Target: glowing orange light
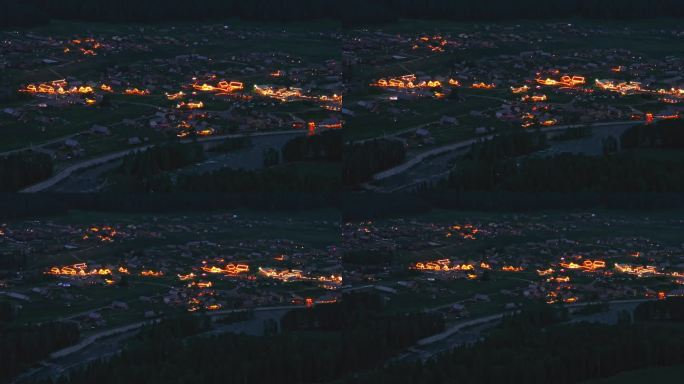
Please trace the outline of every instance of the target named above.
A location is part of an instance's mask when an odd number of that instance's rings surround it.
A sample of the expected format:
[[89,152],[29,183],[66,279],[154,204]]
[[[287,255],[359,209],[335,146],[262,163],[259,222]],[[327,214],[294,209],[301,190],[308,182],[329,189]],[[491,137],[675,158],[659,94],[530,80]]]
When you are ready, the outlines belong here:
[[159,271],[147,270],[145,270],[141,272],[142,277],[143,276],[158,277],[163,276],[163,272]]
[[181,91],[178,92],[173,94],[166,93],[166,96],[168,100],[176,100],[181,99],[186,95]]
[[177,275],[180,280],[183,281],[190,280],[194,279],[195,275],[194,273],[190,273],[185,275],[179,274]]
[[483,82],[478,82],[480,83],[473,83],[471,87],[475,89],[492,89],[496,87],[495,83],[487,84]]
[[189,110],[196,109],[200,109],[204,108],[204,103],[200,101],[201,102],[192,102],[184,103],[186,102],[181,102],[175,107],[178,109],[191,109]]
[[540,102],[547,101],[547,96],[545,95],[535,95],[529,96],[531,95],[526,95],[522,97],[521,101]]
[[130,95],[144,96],[150,94],[150,91],[146,89],[142,90],[141,90],[137,88],[134,88],[130,89],[126,89],[124,92],[125,94]]
[[560,80],[556,80],[549,78],[543,79],[539,78],[535,79],[538,84],[550,86],[558,86],[573,87],[587,83],[585,77],[581,76],[576,76],[578,75],[572,76],[565,75],[560,78]]
[[529,89],[530,88],[526,85],[519,87],[511,87],[511,91],[515,94],[518,94],[527,92]]

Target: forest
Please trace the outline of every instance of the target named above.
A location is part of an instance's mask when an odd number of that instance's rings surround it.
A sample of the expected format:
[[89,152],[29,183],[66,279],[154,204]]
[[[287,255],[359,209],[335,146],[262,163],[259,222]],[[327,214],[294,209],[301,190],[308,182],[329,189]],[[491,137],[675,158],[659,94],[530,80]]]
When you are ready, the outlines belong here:
[[655,366],[670,366],[684,363],[684,335],[681,322],[675,323],[632,322],[628,313],[623,314],[619,323],[615,325],[587,323],[563,323],[565,315],[554,314],[550,305],[545,309],[535,309],[509,319],[487,336],[484,340],[469,346],[463,346],[422,363],[401,363],[346,381],[357,383],[413,383],[481,383],[486,384],[513,383],[538,384],[555,383],[564,384],[579,383],[587,380],[611,376],[623,371]]
[[342,157],[342,130],[323,131],[320,135],[304,136],[295,138],[287,142],[282,151],[282,158],[284,162],[307,161],[340,161]]
[[680,149],[684,148],[684,121],[680,120],[663,120],[654,124],[642,125],[638,125],[630,128],[621,135],[620,141],[623,149],[646,148],[673,149]]
[[[445,188],[449,190],[468,191],[545,192],[565,193],[582,192],[671,193],[684,192],[684,174],[680,171],[684,165],[684,158],[677,156],[649,156],[640,152],[626,151],[596,156],[566,153],[545,157],[530,155],[546,146],[544,135],[537,133],[512,133],[505,134],[473,146],[467,155],[461,160],[450,174],[447,181],[439,184],[436,189]],[[662,122],[655,125],[641,125],[630,128],[620,137],[623,149],[649,148],[680,148],[684,143],[680,122]]]
[[684,192],[684,174],[680,171],[684,165],[684,159],[657,159],[630,154],[623,154],[607,157],[596,157],[583,155],[562,154],[541,159],[535,157],[518,160],[512,160],[489,163],[483,162],[469,162],[462,164],[457,171],[452,172],[447,183],[448,188],[454,188],[459,190],[482,191],[535,192],[653,192],[657,193]]
[[353,186],[366,181],[370,180],[373,175],[384,170],[403,163],[406,157],[406,147],[403,141],[387,139],[373,139],[359,143],[353,143],[345,144],[342,159],[342,179],[344,184],[348,186]]
[[[441,331],[445,325],[439,314],[417,313],[402,314],[387,312],[381,296],[367,292],[347,293],[340,302],[289,311],[281,321],[279,334],[258,337],[230,334],[203,337],[202,333],[206,328],[206,320],[198,315],[166,320],[159,325],[149,326],[119,355],[106,362],[98,362],[59,381],[64,384],[129,382],[134,383],[236,382],[269,383],[287,378],[292,383],[336,382],[363,383],[554,383],[567,384],[611,376],[623,371],[655,366],[670,366],[684,363],[684,338],[682,317],[660,318],[663,313],[682,313],[682,300],[675,299],[639,304],[633,317],[629,312],[620,312],[618,324],[568,323],[569,315],[565,308],[541,303],[526,305],[520,313],[508,315],[480,341],[437,355],[426,361],[396,361],[385,364],[387,359],[421,338]],[[643,315],[653,313],[654,306],[658,315]]]
[[[169,192],[201,192],[248,193],[276,193],[315,192],[332,193],[337,192],[340,188],[338,168],[334,167],[331,171],[322,174],[318,173],[312,176],[306,170],[302,172],[296,167],[290,167],[286,165],[282,165],[254,171],[231,169],[227,168],[203,174],[192,174],[180,176],[174,185],[167,183]],[[301,168],[308,168],[305,163]]]
[[53,162],[51,157],[47,154],[30,151],[22,151],[0,157],[0,192],[14,192],[50,177],[53,172]]
[[439,331],[443,328],[443,320],[438,316],[421,313],[406,315],[392,314],[385,311],[383,301],[379,296],[368,293],[346,294],[340,303],[318,305],[310,309],[292,310],[281,322],[282,333],[270,336],[248,336],[229,333],[205,337],[201,335],[203,319],[191,315],[182,320],[174,320],[158,329],[155,325],[146,330],[124,351],[107,362],[98,362],[59,381],[65,384],[90,383],[196,383],[271,383],[287,379],[287,383],[314,383],[334,380],[356,371],[373,367],[401,348],[413,344],[417,339]]
[[684,322],[684,297],[672,297],[662,301],[655,301],[643,303],[636,308],[634,315],[635,320],[642,321],[673,321]]
[[[219,210],[250,209],[260,211],[301,210],[332,208],[340,205],[340,196],[332,193],[307,193],[303,192],[291,193],[282,192],[272,193],[178,193],[156,194],[134,193],[103,193],[94,194],[0,194],[0,216],[3,220],[67,214],[70,210],[77,210],[127,213],[165,213],[183,211],[209,212]],[[12,265],[21,262],[22,255],[18,255]]]
[[0,383],[26,369],[42,359],[46,358],[51,352],[78,342],[80,334],[77,325],[73,323],[50,322],[37,325],[21,325],[13,324],[11,303],[0,302],[0,357]]
[[124,157],[122,165],[114,172],[115,190],[138,192],[163,191],[170,182],[162,173],[195,163],[206,158],[201,144],[194,143],[184,144],[171,142],[130,154]]

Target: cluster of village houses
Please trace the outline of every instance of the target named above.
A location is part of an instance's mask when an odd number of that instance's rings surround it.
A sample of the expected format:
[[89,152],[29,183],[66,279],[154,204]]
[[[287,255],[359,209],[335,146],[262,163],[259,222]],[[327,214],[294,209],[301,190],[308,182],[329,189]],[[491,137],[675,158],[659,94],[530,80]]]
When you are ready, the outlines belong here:
[[[445,35],[384,32],[378,29],[353,31],[353,38],[345,40],[343,62],[353,70],[346,91],[350,101],[341,111],[352,119],[361,120],[366,116],[376,115],[383,118],[390,124],[410,116],[412,120],[423,115],[423,124],[414,127],[413,137],[403,132],[399,133],[411,144],[435,144],[432,130],[463,125],[462,120],[468,120],[467,127],[473,136],[484,135],[504,126],[540,127],[564,124],[583,124],[645,118],[649,112],[671,117],[679,116],[684,109],[684,59],[675,55],[660,57],[646,57],[629,49],[601,48],[574,51],[566,50],[555,51],[554,36],[568,41],[612,34],[624,35],[625,31],[617,31],[607,27],[570,25],[566,23],[550,23],[531,28],[527,26],[475,26],[472,31]],[[412,108],[412,100],[433,99],[438,103],[451,102],[457,110],[458,104],[470,98],[488,98],[492,102],[457,114],[436,114]],[[621,93],[602,90],[594,82],[605,80],[618,82],[639,83],[644,92]],[[581,76],[585,83],[571,86],[549,86],[538,83],[538,79],[558,79],[563,76]],[[413,84],[439,83],[439,87],[425,86],[377,86],[378,81],[414,76]],[[647,33],[654,39],[663,40],[676,38],[677,31],[654,30]],[[444,43],[438,51],[423,48],[437,37]],[[442,55],[450,55],[451,60],[445,61]]]
[[[89,88],[88,92],[33,93],[22,104],[3,107],[0,100],[0,125],[29,125],[41,132],[75,123],[84,126],[84,130],[65,139],[39,148],[60,160],[84,156],[100,147],[103,141],[117,142],[116,148],[138,145],[156,137],[154,131],[184,137],[194,134],[203,136],[230,133],[247,133],[288,129],[306,129],[313,124],[318,131],[341,126],[341,62],[335,58],[312,59],[281,51],[274,45],[273,50],[247,51],[210,57],[194,53],[185,53],[170,57],[164,55],[144,61],[117,61],[92,78],[66,75],[59,79],[36,79],[33,83],[7,85],[19,88],[5,90],[9,97],[27,96],[27,89],[36,89],[42,84],[55,88],[53,84],[60,81],[78,89]],[[89,34],[85,37],[74,36],[58,38],[21,32],[6,33],[0,47],[0,66],[10,71],[34,71],[99,60],[103,57],[123,57],[140,54],[153,55],[156,50],[177,46],[183,51],[192,52],[217,44],[217,39],[257,42],[261,39],[287,39],[296,36],[285,31],[237,30],[228,25],[200,25],[188,34],[181,34],[174,28],[152,28],[148,30],[128,30],[117,35]],[[90,123],[71,119],[71,114],[61,112],[77,105],[87,108],[105,108],[122,115],[122,108],[149,106],[145,114],[126,116],[119,122],[104,123],[99,119]],[[192,88],[193,84],[209,81],[216,83],[222,80],[238,82],[245,87],[228,95],[203,94]],[[287,99],[287,106],[279,107],[286,102],[276,98],[262,97],[253,90],[255,86],[294,91],[306,97]],[[313,31],[305,33],[306,38],[321,39],[321,44],[339,39],[336,34],[322,35]],[[182,106],[202,103],[201,109],[187,109]],[[116,129],[120,127],[137,128],[141,134],[131,135],[131,129]],[[309,101],[293,106],[288,102]],[[171,96],[183,94],[178,100]]]
[[[130,242],[155,244],[181,234],[194,234],[199,238],[220,230],[219,225],[237,230],[271,224],[261,220],[245,219],[231,215],[218,214],[196,221],[179,217],[170,219],[157,217],[135,224],[92,225],[87,227],[50,221],[34,221],[1,227],[0,244],[3,249],[1,257],[23,257],[35,266],[12,274],[2,274],[2,295],[9,295],[25,308],[49,300],[57,300],[68,306],[80,307],[93,299],[91,292],[111,292],[112,302],[96,309],[73,313],[71,319],[91,328],[106,326],[112,317],[143,310],[145,317],[153,317],[173,311],[212,311],[222,309],[248,309],[261,306],[301,304],[320,302],[334,302],[338,298],[342,280],[342,268],[334,244],[320,249],[295,240],[258,238],[253,240],[197,240],[161,245],[138,246],[115,256],[107,255],[108,247],[123,247]],[[141,292],[140,296],[130,299],[130,290],[135,290],[148,284],[166,287],[153,294]],[[280,275],[268,275],[261,270],[277,271]],[[125,296],[116,293],[123,289],[128,290]],[[332,224],[320,221],[320,226]]]
[[[614,227],[624,223],[624,219],[608,218],[590,214],[576,214],[557,221],[544,216],[534,218],[517,215],[491,222],[474,221],[466,223],[450,224],[420,220],[393,219],[379,223],[368,222],[348,223],[343,226],[343,247],[356,250],[361,249],[371,252],[392,252],[395,256],[393,260],[382,265],[345,265],[345,284],[377,290],[392,299],[401,300],[402,295],[426,297],[426,306],[450,295],[457,297],[462,293],[456,288],[449,288],[454,280],[474,280],[472,284],[481,284],[482,280],[518,279],[521,283],[514,289],[503,289],[493,292],[502,308],[513,308],[526,301],[581,303],[652,297],[681,296],[684,292],[679,286],[684,285],[684,243],[677,245],[664,245],[643,236],[627,237],[611,237],[601,240],[574,240],[574,233],[586,224]],[[553,233],[548,240],[512,242],[506,245],[487,247],[473,254],[466,250],[471,249],[469,242],[495,242],[497,238],[525,238],[536,233]],[[440,308],[457,316],[467,316],[469,303],[491,302],[493,298],[480,292],[454,306]],[[405,254],[415,255],[415,260],[406,263]],[[407,276],[407,270],[416,272]]]

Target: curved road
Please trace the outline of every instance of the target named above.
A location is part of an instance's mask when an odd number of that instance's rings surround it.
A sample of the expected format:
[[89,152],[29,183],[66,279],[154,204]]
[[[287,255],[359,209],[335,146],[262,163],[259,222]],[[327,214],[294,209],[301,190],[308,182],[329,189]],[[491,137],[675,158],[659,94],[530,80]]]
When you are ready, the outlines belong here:
[[[497,136],[496,134],[490,134],[434,148],[421,153],[413,157],[404,163],[389,169],[385,170],[374,175],[372,181],[363,185],[364,188],[377,191],[392,192],[406,188],[426,180],[441,176],[448,173],[449,171],[431,175],[426,175],[421,170],[420,174],[424,176],[422,179],[413,181],[396,186],[390,187],[389,189],[372,185],[371,183],[380,181],[395,177],[408,171],[428,159],[451,152],[462,151],[483,140],[490,140]],[[577,124],[548,127],[540,129],[541,132],[548,133],[552,133],[562,131],[573,128],[588,126],[592,128],[623,126],[627,127],[641,123],[638,121],[620,121],[618,122],[609,122],[589,124]]]
[[[66,168],[48,179],[35,184],[20,191],[24,193],[32,193],[44,191],[67,178],[77,171],[107,163],[124,157],[129,154],[145,150],[155,145],[154,143],[117,152],[95,158],[82,161]],[[198,139],[196,141],[200,143],[240,137],[248,137],[274,135],[299,134],[304,134],[305,132],[301,130],[288,130],[286,131],[274,131],[245,134],[235,134],[216,136]],[[187,143],[192,142],[192,140],[183,140],[180,142]]]
[[[36,367],[14,378],[12,384],[20,384],[35,382],[36,379],[50,379],[61,375],[76,367],[114,355],[121,350],[121,343],[136,334],[139,329],[145,325],[162,321],[158,318],[138,322],[99,332],[88,337],[76,344],[54,352],[46,359],[36,364]],[[257,313],[254,320],[245,321],[262,321],[266,318],[275,317],[279,318],[286,312],[293,309],[306,308],[302,305],[288,305],[284,306],[261,307],[250,309],[232,309],[205,313],[206,316],[212,317],[250,310]],[[240,324],[246,322],[239,322],[221,327],[215,334],[234,331],[250,334],[255,334],[254,325]],[[269,313],[274,314],[269,317]]]
[[[477,318],[458,323],[442,332],[422,339],[418,341],[404,353],[392,359],[391,361],[418,359],[424,361],[437,354],[446,350],[450,350],[458,346],[474,342],[481,338],[481,332],[495,326],[505,315],[519,312],[519,310],[514,310]],[[617,317],[617,312],[625,307],[632,310],[640,303],[657,300],[650,298],[638,299],[614,300],[603,303],[601,302],[588,302],[569,304],[565,304],[565,308],[577,308],[597,304],[608,304],[609,308],[608,314],[602,313],[597,315],[583,316],[569,322],[580,321],[607,322],[614,322]]]

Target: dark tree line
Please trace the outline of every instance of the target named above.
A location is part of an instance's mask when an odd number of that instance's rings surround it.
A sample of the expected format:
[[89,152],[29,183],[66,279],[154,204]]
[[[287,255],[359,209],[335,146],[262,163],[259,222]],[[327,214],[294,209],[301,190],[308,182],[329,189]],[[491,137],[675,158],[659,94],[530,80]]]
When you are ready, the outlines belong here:
[[684,364],[684,335],[680,324],[623,323],[611,326],[585,323],[558,324],[562,317],[551,313],[538,311],[534,316],[527,315],[507,321],[500,327],[494,330],[482,341],[470,346],[464,346],[421,363],[399,363],[382,370],[351,379],[346,382],[379,384],[464,383],[492,384],[507,383],[544,384],[549,383],[568,384],[612,376],[620,372],[648,367]]
[[345,185],[352,186],[369,180],[374,174],[400,164],[404,162],[406,155],[406,146],[402,141],[387,139],[373,139],[359,143],[349,143],[344,146],[344,152],[342,158],[342,179]]
[[116,180],[116,188],[136,192],[161,192],[170,189],[170,182],[163,172],[172,170],[201,161],[205,158],[204,150],[201,144],[193,143],[186,144],[176,143],[168,143],[152,147],[143,151],[130,154],[124,157],[122,165],[118,169],[115,176]]
[[333,130],[324,132],[318,135],[297,137],[287,142],[281,151],[283,161],[287,162],[304,161],[340,161],[342,157],[342,130]]
[[[340,203],[340,196],[332,193],[307,193],[303,192],[291,193],[282,192],[262,193],[252,191],[248,193],[179,193],[157,194],[140,193],[54,194],[0,194],[0,220],[66,214],[71,210],[138,213],[163,213],[185,211],[210,212],[220,210],[231,210],[242,208],[263,211],[286,210],[303,210],[338,207]],[[22,255],[17,255],[12,264],[21,262]]]
[[253,171],[229,169],[223,169],[203,174],[191,174],[179,176],[175,185],[168,184],[171,192],[198,192],[229,193],[269,193],[324,192],[333,193],[339,191],[340,186],[339,171],[335,170],[329,174],[316,174],[312,175],[287,166],[269,168]]
[[684,121],[680,120],[665,120],[649,125],[637,125],[626,130],[621,136],[621,144],[623,149],[647,148],[679,149],[684,148]]
[[78,326],[74,323],[62,323],[56,322],[25,326],[13,325],[4,325],[0,322],[0,377],[0,381],[10,378],[48,356],[53,351],[66,347],[75,343],[79,340],[79,334]]
[[684,297],[674,297],[661,301],[651,301],[639,304],[634,312],[634,319],[638,321],[654,321],[658,320],[663,321],[671,321],[684,322]]
[[204,337],[196,332],[202,328],[198,320],[184,320],[182,324],[161,325],[162,329],[152,326],[119,355],[106,362],[98,362],[59,381],[64,384],[97,383],[165,384],[198,382],[207,383],[319,383],[334,380],[352,372],[374,367],[399,348],[412,344],[416,339],[441,330],[441,318],[428,314],[394,315],[384,312],[382,299],[375,295],[365,293],[345,296],[341,302],[290,312],[282,322],[283,333],[271,336],[254,337],[229,333]]
[[[384,299],[375,293],[361,292],[345,294],[341,302],[330,304],[319,305],[312,308],[290,311],[281,319],[281,326],[284,331],[335,331],[344,333],[344,339],[352,339],[367,346],[376,353],[385,354],[413,344],[420,339],[444,331],[444,319],[440,313],[413,313],[397,314],[384,311]],[[379,361],[380,355],[378,355],[372,360]]]
[[567,193],[576,192],[653,192],[657,193],[684,192],[684,175],[681,171],[684,161],[680,159],[656,159],[627,154],[604,157],[595,157],[583,155],[561,154],[554,157],[515,159],[494,162],[472,161],[463,162],[448,178],[447,188],[465,191],[549,192]]
[[[473,146],[467,155],[460,160],[445,182],[436,187],[462,191],[488,191],[560,193],[594,192],[599,193],[614,192],[659,193],[684,192],[684,174],[680,171],[684,165],[684,160],[676,158],[657,158],[631,153],[623,153],[604,156],[590,156],[578,154],[562,154],[549,157],[524,156],[542,149],[546,144],[544,134],[514,133],[500,136]],[[668,122],[660,125],[633,127],[622,136],[623,145],[644,147],[667,141],[675,148],[682,141],[680,125]]]
[[144,178],[152,176],[164,171],[176,169],[202,160],[204,159],[204,152],[201,144],[192,143],[190,144],[171,143],[152,147],[146,150],[128,155],[124,158],[122,166],[119,169],[119,173],[138,178]]
[[23,151],[0,157],[0,192],[14,192],[48,178],[53,175],[53,162],[51,156],[44,153],[40,153],[32,151]]
[[465,158],[471,160],[490,162],[495,162],[529,154],[542,149],[546,146],[546,135],[539,132],[535,132],[513,131],[513,132],[497,136],[490,140],[484,140],[472,146]]

